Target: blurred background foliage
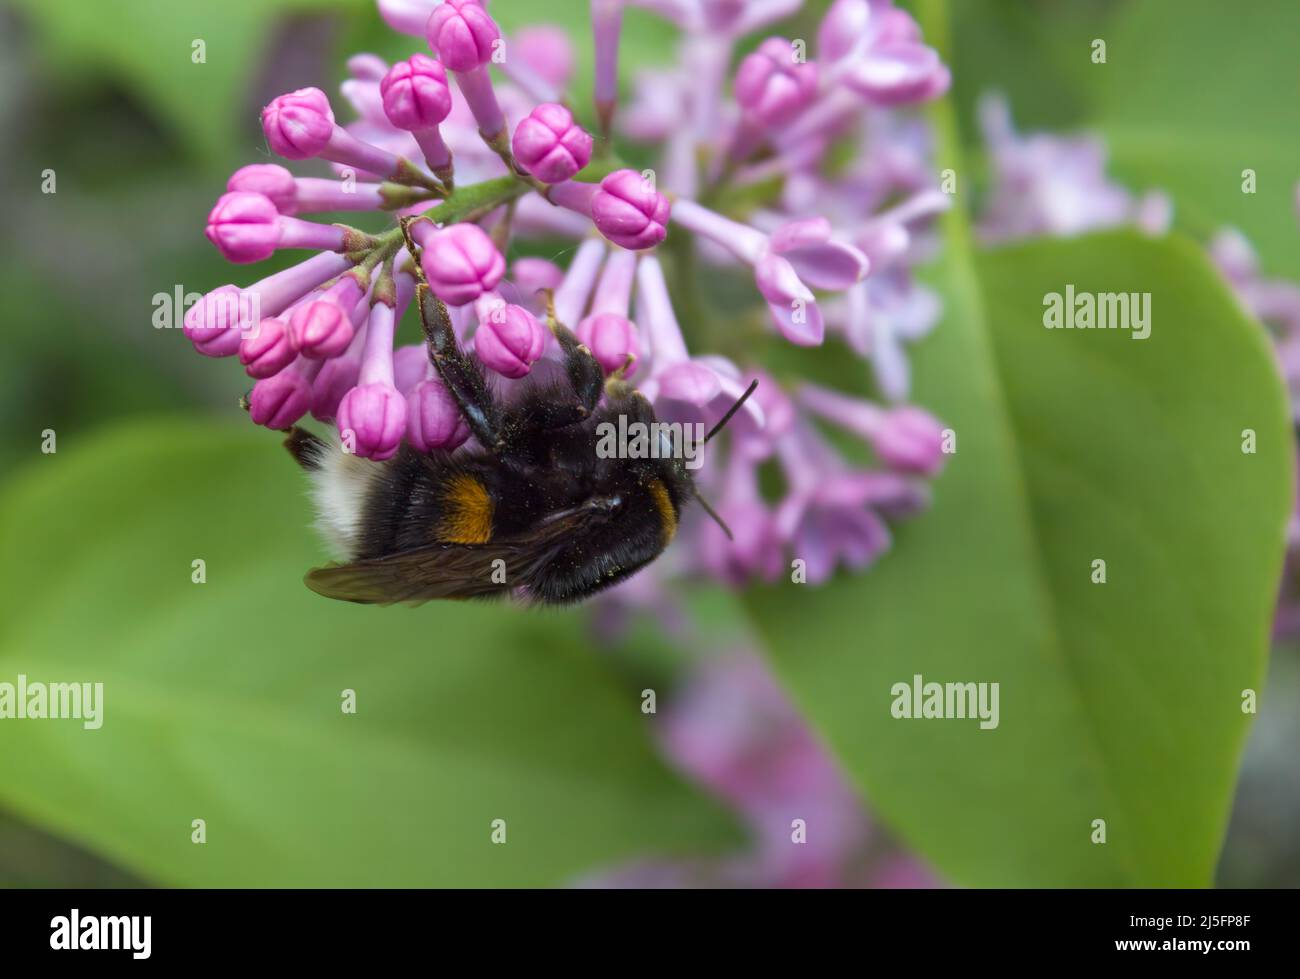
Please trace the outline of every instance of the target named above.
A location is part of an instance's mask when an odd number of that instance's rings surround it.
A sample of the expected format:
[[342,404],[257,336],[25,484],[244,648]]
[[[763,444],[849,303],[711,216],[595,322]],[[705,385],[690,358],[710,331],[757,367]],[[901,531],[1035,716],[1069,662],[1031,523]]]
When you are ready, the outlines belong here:
[[[6,350],[0,360],[0,470],[9,522],[0,526],[0,553],[14,560],[43,552],[50,567],[5,567],[4,646],[63,649],[59,665],[105,679],[140,668],[168,681],[131,705],[117,735],[134,746],[132,771],[108,770],[76,739],[78,781],[39,795],[0,794],[0,885],[175,883],[553,882],[627,855],[732,847],[737,831],[714,806],[667,773],[620,702],[649,682],[669,685],[684,654],[661,634],[641,629],[615,670],[569,617],[530,622],[470,612],[447,617],[437,663],[430,663],[428,622],[402,610],[380,630],[304,593],[297,575],[316,559],[296,476],[266,433],[248,431],[233,402],[247,384],[236,364],[196,358],[181,333],[152,328],[153,294],[205,290],[249,273],[226,266],[201,235],[203,219],[231,169],[268,158],[256,110],[278,92],[313,84],[333,93],[351,52],[406,56],[417,43],[385,28],[369,0],[229,0],[211,4],[118,0],[110,13],[92,0],[9,0],[0,7],[0,296]],[[1300,278],[1292,196],[1300,153],[1295,104],[1300,5],[1284,0],[1242,6],[1157,0],[957,0],[947,6],[955,143],[977,185],[983,175],[973,105],[988,89],[1006,92],[1021,130],[1091,128],[1108,139],[1116,176],[1136,191],[1159,187],[1174,197],[1177,230],[1197,240],[1228,223],[1248,233],[1270,273]],[[1300,775],[1293,760],[1300,729],[1300,666],[1295,648],[1274,653],[1265,709],[1252,734],[1217,880],[1226,886],[1300,884]],[[439,784],[455,784],[491,812],[527,791],[546,800],[551,830],[525,870],[420,863],[433,852],[403,850],[406,841],[458,831],[458,816],[440,813]],[[202,545],[235,572],[207,586],[228,603],[203,610],[185,576],[169,582],[160,553],[189,565],[192,515],[256,500],[240,531],[265,542],[255,554],[216,534]],[[172,824],[189,823],[197,788],[210,812],[222,812],[223,793],[259,796],[258,822],[238,826],[248,811],[227,814],[243,862],[221,864],[221,851],[201,858]],[[328,740],[327,719],[311,712],[361,675],[389,710],[362,748]],[[584,0],[492,0],[504,28],[541,19],[570,27],[577,41],[579,92],[589,85],[591,62]],[[72,742],[0,728],[0,765],[31,774],[70,763]],[[667,60],[673,33],[661,20],[633,11],[623,40],[625,68]],[[722,595],[703,595],[699,611],[719,643],[743,632],[740,609]],[[397,814],[393,838],[358,841],[348,807],[360,797],[371,810]],[[219,750],[244,759],[221,785],[183,786],[192,763]],[[53,484],[38,473],[40,433],[52,427],[70,461]],[[66,548],[90,525],[98,536],[64,569],[49,528],[69,515]],[[95,599],[99,579],[127,575],[137,608]],[[301,771],[258,759],[267,742],[304,752]],[[561,683],[519,652],[532,646],[567,663]],[[843,367],[799,356],[790,369],[830,375]],[[1108,41],[1108,65],[1094,66],[1085,55],[1094,37]],[[813,37],[816,2],[785,33]],[[509,694],[493,699],[493,670],[516,672]],[[1258,195],[1238,192],[1243,167],[1261,173]],[[94,639],[113,630],[131,639],[105,651]],[[298,643],[312,645],[319,657],[276,658]],[[39,193],[44,169],[57,171],[57,194]],[[928,366],[950,355],[920,351],[921,384]],[[306,820],[321,825],[309,848],[298,831]],[[206,64],[191,63],[193,39],[206,41]],[[468,784],[460,758],[481,761]],[[432,709],[448,719],[436,732],[427,720]],[[831,622],[845,641],[855,626]]]

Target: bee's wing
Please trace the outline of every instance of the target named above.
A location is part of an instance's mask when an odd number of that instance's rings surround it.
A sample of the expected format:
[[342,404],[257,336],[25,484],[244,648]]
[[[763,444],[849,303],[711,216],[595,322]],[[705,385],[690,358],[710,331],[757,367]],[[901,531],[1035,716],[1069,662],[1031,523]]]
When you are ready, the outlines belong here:
[[[437,544],[381,557],[312,569],[304,579],[310,589],[328,598],[367,604],[391,604],[401,602],[421,602],[435,599],[485,597],[502,594],[512,588],[511,556],[490,545],[446,545]],[[504,566],[493,562],[505,560]]]
[[367,604],[417,603],[437,599],[462,599],[500,596],[527,581],[533,572],[547,561],[555,546],[573,530],[581,516],[576,512],[560,515],[523,538],[495,543],[464,545],[437,543],[380,557],[312,569],[303,580],[311,590],[328,598]]

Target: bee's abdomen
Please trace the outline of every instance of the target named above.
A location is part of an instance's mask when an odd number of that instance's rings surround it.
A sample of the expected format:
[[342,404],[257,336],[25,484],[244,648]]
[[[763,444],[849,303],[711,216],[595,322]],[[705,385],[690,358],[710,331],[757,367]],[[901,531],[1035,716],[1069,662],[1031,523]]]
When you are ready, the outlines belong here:
[[425,456],[405,447],[383,466],[383,473],[371,485],[362,516],[362,557],[374,557],[435,544],[485,544],[492,540],[496,513],[496,497],[482,472],[476,467],[440,454]]
[[451,475],[439,488],[439,513],[434,531],[441,542],[456,544],[486,544],[493,538],[495,500],[482,479],[470,473],[460,472]]

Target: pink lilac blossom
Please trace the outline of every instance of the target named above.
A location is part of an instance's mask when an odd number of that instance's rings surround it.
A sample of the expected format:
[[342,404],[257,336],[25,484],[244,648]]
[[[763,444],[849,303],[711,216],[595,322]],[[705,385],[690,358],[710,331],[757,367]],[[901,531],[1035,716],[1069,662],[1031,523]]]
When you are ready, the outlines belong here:
[[445,187],[451,188],[453,171],[451,153],[439,128],[451,112],[452,99],[445,69],[441,63],[423,54],[415,54],[406,61],[399,62],[383,75],[379,88],[384,114],[391,125],[412,134],[429,168]]
[[1108,227],[1132,224],[1153,235],[1164,234],[1172,218],[1172,205],[1165,194],[1153,191],[1140,198],[1106,178],[1106,147],[1099,138],[1084,135],[1067,137],[1043,133],[1024,135],[1015,132],[1006,98],[987,94],[979,104],[979,119],[994,178],[977,227],[980,237],[986,242],[1000,242],[1041,235],[1069,236]]
[[[679,277],[749,277],[750,308],[718,310],[721,322],[765,321],[773,334],[801,346],[841,343],[874,365],[881,403],[805,386],[792,398],[769,376],[717,444],[721,463],[701,476],[729,517],[730,535],[704,520],[687,525],[684,570],[733,582],[772,577],[791,559],[805,560],[817,582],[837,568],[863,569],[889,546],[888,521],[910,515],[927,499],[924,482],[941,468],[940,422],[906,401],[908,372],[902,346],[928,332],[939,315],[938,300],[915,283],[911,270],[933,248],[928,224],[949,202],[938,190],[923,125],[899,119],[897,105],[932,99],[947,86],[947,72],[911,18],[887,0],[836,0],[820,25],[815,53],[779,34],[759,39],[727,78],[740,39],[798,9],[798,0],[685,0],[642,4],[682,29],[681,62],[636,85],[625,132],[660,143],[664,166],[644,171],[609,166],[586,180],[595,144],[563,96],[575,58],[562,31],[536,26],[507,39],[480,0],[380,0],[380,14],[397,30],[428,45],[393,65],[370,53],[351,57],[341,93],[358,117],[341,125],[325,92],[308,87],[272,99],[261,116],[269,148],[287,160],[329,160],[341,179],[298,177],[280,164],[254,163],[235,172],[208,219],[207,235],[232,262],[257,262],[282,249],[309,248],[320,254],[247,287],[223,286],[203,298],[186,316],[186,334],[206,356],[238,356],[254,384],[253,421],[282,428],[307,414],[338,426],[363,458],[386,459],[406,441],[421,450],[454,449],[468,438],[447,391],[416,347],[394,350],[394,340],[419,274],[450,308],[456,331],[503,388],[556,361],[558,346],[542,324],[546,295],[607,371],[628,376],[664,419],[715,423],[743,392],[755,368],[692,346],[698,311],[684,320],[675,300]],[[623,0],[593,0],[591,33],[597,61],[596,116],[616,132]],[[864,440],[876,468],[853,467],[834,451],[818,428],[829,424]],[[578,238],[565,267],[526,254],[505,260],[533,236]],[[778,187],[743,215],[718,205],[728,183],[752,188],[775,176]],[[371,230],[312,222],[310,214],[340,210],[379,215]],[[661,249],[670,230],[693,237],[706,272]],[[760,493],[756,467],[769,463],[787,470],[787,493],[772,500]],[[838,146],[851,148],[851,163],[827,176],[826,158]]]
[[799,60],[794,53],[796,47],[785,38],[773,37],[766,40],[740,63],[734,83],[735,96],[742,110],[764,127],[783,126],[792,121],[811,101],[817,90],[817,69],[815,64]]
[[638,261],[633,253],[618,248],[607,258],[592,296],[588,315],[580,322],[576,332],[580,340],[587,344],[607,373],[622,369],[628,375],[634,373],[642,349],[636,324],[629,318],[629,309]]
[[[1273,341],[1278,367],[1290,395],[1293,421],[1300,426],[1300,283],[1264,277],[1254,249],[1246,237],[1237,229],[1225,228],[1216,233],[1208,245],[1209,256],[1245,309],[1268,327]],[[1297,499],[1287,530],[1287,549],[1274,624],[1275,638],[1291,640],[1300,637],[1300,499]],[[1296,448],[1300,454],[1300,440]]]
[[[692,511],[666,555],[596,604],[596,623],[614,629],[634,609],[651,609],[664,629],[685,635],[688,625],[674,584],[701,576],[730,584],[777,579],[802,564],[809,585],[868,567],[890,547],[889,524],[923,510],[944,459],[942,422],[910,404],[906,345],[918,341],[939,319],[939,300],[917,283],[912,270],[934,250],[931,222],[949,201],[938,189],[925,122],[898,110],[940,96],[951,77],[910,16],[886,0],[836,0],[821,22],[813,53],[795,38],[757,36],[737,58],[740,42],[799,10],[802,0],[590,0],[598,145],[565,92],[576,58],[564,31],[538,24],[506,37],[480,0],[378,0],[379,15],[414,46],[393,66],[372,53],[351,57],[340,93],[357,118],[341,125],[325,92],[309,87],[273,99],[261,116],[268,147],[285,160],[325,159],[338,179],[297,176],[276,162],[238,169],[208,218],[207,235],[231,262],[256,262],[288,248],[320,253],[247,286],[222,285],[185,315],[185,335],[204,356],[236,356],[254,382],[247,402],[253,422],[281,430],[306,417],[336,426],[346,450],[376,461],[402,450],[454,452],[471,440],[468,426],[421,344],[394,346],[421,274],[448,308],[454,329],[499,389],[558,370],[558,345],[542,323],[548,307],[589,346],[606,373],[628,377],[664,420],[716,424],[755,378],[760,386],[709,450],[718,454],[697,476],[729,530]],[[658,865],[654,878],[791,886],[933,884],[928,874],[899,855],[878,861],[879,838],[854,795],[755,657],[744,654],[700,667],[660,732],[666,753],[740,812],[757,840],[752,854],[713,867]],[[732,343],[740,362],[712,353],[702,331],[713,320],[718,336],[759,328],[797,346],[833,345],[871,364],[880,401],[776,379],[744,360],[747,343]],[[666,18],[681,31],[680,60],[632,79],[632,101],[620,109],[619,44],[629,4]],[[659,165],[645,171],[614,165],[614,136],[651,144]],[[679,298],[724,277],[739,297],[699,310]],[[828,427],[861,441],[872,464],[851,463],[827,438]],[[370,230],[312,222],[309,215],[342,211],[371,216]],[[788,843],[791,807],[817,827],[808,848]],[[761,466],[783,472],[783,494],[764,493]],[[758,201],[744,210],[726,206],[732,190]],[[555,260],[528,254],[538,241]]]
[[484,366],[506,378],[517,379],[526,376],[545,350],[548,334],[546,328],[527,310],[521,306],[506,303],[499,298],[484,304],[484,309],[479,316],[479,326],[474,335],[474,351]]
[[593,143],[592,137],[576,123],[570,111],[560,104],[543,103],[535,108],[515,129],[511,147],[515,158],[525,171],[545,183],[552,184],[567,180],[574,176],[590,162]]
[[[645,860],[587,876],[578,882],[581,886],[639,888],[697,887],[814,888],[843,887],[937,887],[943,884],[922,863],[898,850],[869,818],[864,807],[833,760],[789,702],[758,655],[744,648],[702,657],[689,671],[656,727],[657,741],[672,764],[736,812],[751,841],[736,854],[712,860]],[[802,819],[806,842],[795,842],[793,821]]]

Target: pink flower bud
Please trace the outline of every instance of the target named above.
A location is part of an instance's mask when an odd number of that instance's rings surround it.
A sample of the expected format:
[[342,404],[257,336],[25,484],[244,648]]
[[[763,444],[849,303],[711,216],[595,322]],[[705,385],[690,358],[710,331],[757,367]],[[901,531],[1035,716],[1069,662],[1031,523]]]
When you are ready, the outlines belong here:
[[790,341],[800,346],[819,346],[824,340],[824,321],[814,295],[801,280],[790,261],[779,254],[767,254],[755,264],[755,281],[760,292],[769,305],[769,309],[781,333]]
[[531,256],[517,259],[512,265],[511,276],[522,303],[535,311],[542,308],[536,293],[542,289],[558,289],[565,276],[564,270],[554,263],[546,259]]
[[298,353],[287,324],[282,319],[269,318],[261,320],[256,329],[243,339],[239,345],[238,356],[250,377],[259,379],[271,377],[292,363]]
[[563,106],[553,103],[545,103],[538,106],[516,127],[512,142],[513,153],[518,163],[531,175],[546,183],[556,183],[571,178],[586,166],[591,157],[593,141],[591,136],[575,122],[571,112]]
[[784,38],[773,37],[766,40],[741,62],[736,75],[734,88],[736,99],[743,108],[766,126],[773,127],[786,125],[808,106],[817,93],[817,70],[815,64],[795,61],[793,44]]
[[304,304],[294,311],[289,322],[289,329],[296,344],[304,356],[314,359],[327,359],[335,357],[342,353],[352,341],[355,330],[348,311],[337,302],[325,299]]
[[365,334],[358,334],[346,353],[324,362],[314,382],[310,409],[313,417],[322,422],[335,421],[342,397],[358,383],[360,370],[360,349]]
[[294,176],[286,169],[276,164],[254,164],[240,168],[228,179],[227,190],[231,192],[245,192],[261,194],[270,199],[279,213],[283,215],[291,215],[297,213],[297,186]]
[[855,44],[868,30],[873,17],[869,0],[835,0],[819,25],[817,53],[820,60],[827,62],[839,60],[852,52]]
[[259,318],[255,308],[258,304],[255,296],[248,295],[236,285],[224,285],[206,294],[186,312],[183,322],[183,331],[199,353],[212,357],[223,357],[235,354],[239,348],[243,331],[250,329]]
[[779,577],[783,563],[783,549],[769,508],[757,499],[724,503],[718,509],[734,535],[729,540],[719,526],[710,521],[702,525],[698,552],[701,565],[714,577],[737,586],[744,585],[752,576],[771,582]]
[[604,312],[586,317],[579,325],[576,332],[580,340],[589,347],[602,368],[608,373],[623,367],[631,356],[628,374],[634,369],[639,353],[639,339],[636,327],[627,317],[611,312]]
[[346,447],[349,431],[353,437],[352,449],[356,455],[378,461],[386,460],[396,453],[407,427],[407,400],[388,382],[375,382],[355,387],[344,396],[338,408],[337,423]]
[[860,234],[855,242],[857,246],[868,259],[870,268],[878,272],[888,268],[905,255],[912,242],[911,236],[904,224],[894,221],[884,221],[870,225]]
[[387,73],[380,84],[384,113],[392,125],[402,130],[419,131],[434,128],[444,121],[451,111],[452,101],[445,69],[442,64],[423,54],[416,54],[407,60],[396,63]]
[[457,223],[436,231],[429,231],[426,222],[413,226],[419,230],[421,250],[420,261],[432,291],[445,302],[454,306],[461,306],[473,301],[485,292],[495,288],[503,276],[505,269],[505,260],[487,234],[477,224]]
[[335,128],[334,116],[327,97],[320,89],[309,87],[279,96],[271,101],[262,111],[261,118],[264,133],[272,151],[288,159],[306,159],[318,155],[328,144]]
[[444,0],[431,14],[426,25],[426,34],[429,45],[445,67],[455,72],[467,72],[486,63],[491,59],[495,43],[501,37],[496,23],[477,0]]
[[894,469],[926,475],[933,475],[941,469],[943,464],[943,428],[935,418],[922,409],[905,406],[888,410],[872,435],[871,442],[875,452],[885,464]]
[[910,14],[903,10],[891,7],[878,11],[879,19],[875,28],[877,41],[882,43],[909,42],[919,43],[922,39],[922,33],[920,26]]
[[349,74],[353,79],[372,82],[381,80],[388,69],[388,64],[384,59],[374,53],[359,53],[348,58],[346,65]]
[[547,330],[531,313],[517,305],[501,303],[486,311],[474,336],[474,350],[479,360],[488,368],[508,378],[520,378],[528,374],[533,363],[540,358],[545,349]]
[[610,174],[603,179],[591,199],[591,216],[598,230],[613,243],[631,250],[650,248],[664,240],[671,207],[666,198],[655,189],[653,182],[633,170],[625,169]]
[[657,374],[656,378],[658,394],[666,398],[697,406],[704,406],[714,400],[722,391],[718,373],[706,365],[687,360],[674,363],[660,371],[656,368]]
[[441,380],[435,377],[427,377],[415,386],[407,398],[407,440],[417,451],[424,452],[439,449],[449,451],[464,443],[469,437],[470,433],[455,401]]
[[544,24],[527,27],[511,34],[510,56],[521,60],[533,71],[556,89],[563,89],[568,83],[574,69],[574,51],[568,35],[563,29]]
[[416,385],[428,375],[430,368],[427,350],[424,344],[412,344],[399,347],[393,351],[393,362],[394,386],[405,395],[409,395]]
[[290,427],[306,414],[311,401],[311,377],[309,372],[296,369],[298,365],[294,364],[271,377],[257,381],[249,396],[251,418],[256,424],[279,430]]
[[945,91],[950,81],[950,76],[934,50],[916,41],[900,40],[877,44],[844,75],[844,84],[874,104],[888,106],[914,102],[933,97]]
[[800,389],[799,400],[805,408],[868,441],[881,461],[891,468],[902,472],[929,475],[937,473],[943,466],[943,427],[933,416],[921,409],[909,406],[883,408],[871,402],[850,397],[832,390],[809,384]]
[[271,199],[259,193],[235,192],[221,195],[209,215],[205,233],[227,261],[238,264],[257,262],[269,257],[275,252],[280,238],[280,214]]
[[377,5],[380,16],[394,31],[416,37],[422,37],[431,12],[438,0],[378,0]]
[[765,421],[761,440],[748,440],[746,448],[750,451],[764,457],[770,453],[771,443],[792,429],[797,415],[795,406],[781,385],[763,371],[751,371],[741,381],[747,386],[751,380],[758,380],[759,384],[752,398],[762,410]]

